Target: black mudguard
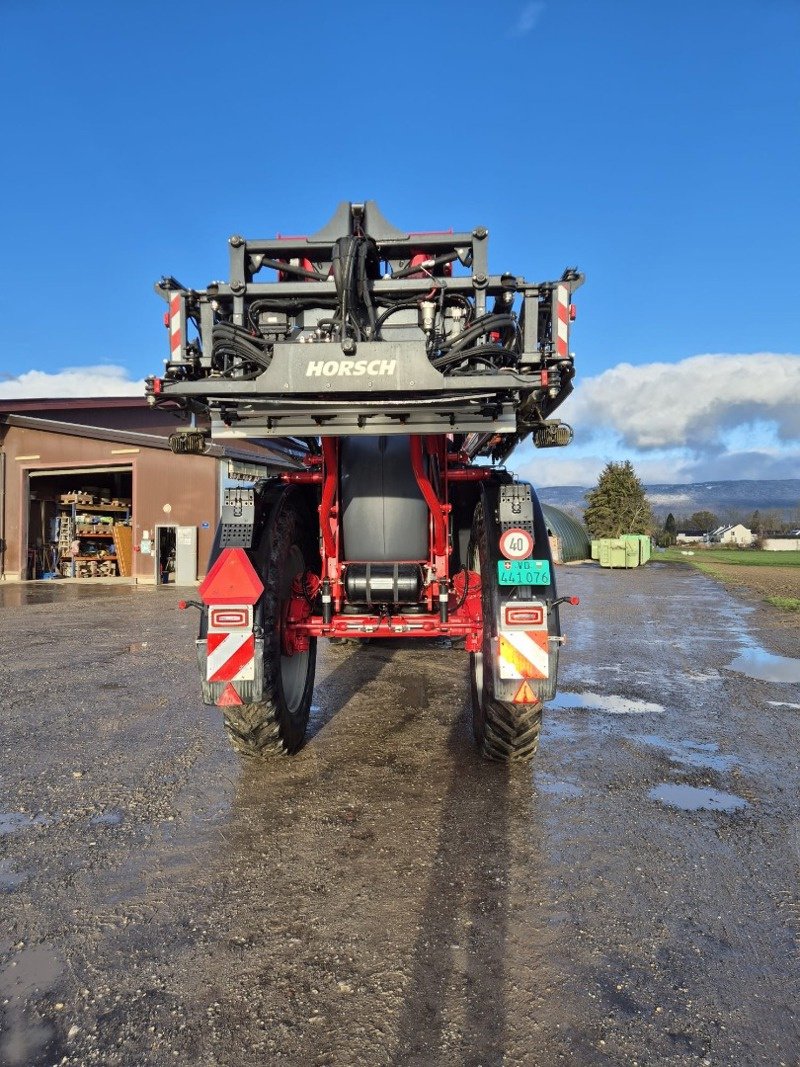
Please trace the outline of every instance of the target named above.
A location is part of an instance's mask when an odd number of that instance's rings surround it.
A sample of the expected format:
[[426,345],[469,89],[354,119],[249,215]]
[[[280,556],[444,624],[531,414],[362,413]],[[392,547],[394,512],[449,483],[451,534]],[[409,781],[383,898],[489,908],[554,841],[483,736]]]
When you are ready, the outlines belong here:
[[[501,588],[494,573],[489,578],[494,584],[495,595],[490,599],[497,609],[492,613],[493,617],[484,621],[484,626],[490,626],[493,642],[497,641],[499,634],[499,605],[501,597],[505,600],[510,598],[543,600],[547,604],[548,614],[548,633],[551,638],[561,638],[559,606],[552,606],[557,599],[556,578],[547,528],[537,494],[529,483],[515,483],[529,486],[533,505],[534,547],[532,558],[548,561],[550,565],[551,584],[547,586],[516,587],[516,596]],[[481,495],[490,545],[490,557],[493,563],[503,558],[499,550],[501,530],[499,519],[499,505],[500,485],[511,484],[513,480],[510,475],[501,474],[482,484]],[[537,696],[542,702],[552,699],[556,693],[560,644],[559,640],[551,640],[549,651],[549,678],[540,680],[531,680],[529,684]],[[511,700],[519,686],[518,682],[499,679],[498,660],[496,655],[493,662],[495,694],[499,700]]]

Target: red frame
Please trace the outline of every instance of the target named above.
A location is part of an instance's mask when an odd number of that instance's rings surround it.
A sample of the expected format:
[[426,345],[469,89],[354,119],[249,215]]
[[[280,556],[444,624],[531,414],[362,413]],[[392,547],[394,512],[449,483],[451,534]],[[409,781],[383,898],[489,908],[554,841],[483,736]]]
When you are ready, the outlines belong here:
[[[400,638],[437,637],[465,638],[467,651],[480,651],[482,640],[482,611],[480,577],[474,572],[462,571],[450,576],[451,548],[449,534],[449,491],[451,483],[484,480],[492,475],[489,468],[472,466],[467,455],[452,450],[450,437],[434,435],[411,435],[411,466],[429,513],[429,552],[423,572],[428,576],[420,602],[426,610],[418,614],[391,614],[389,608],[377,614],[344,614],[346,562],[341,559],[339,499],[339,438],[322,437],[322,455],[307,458],[308,471],[286,473],[281,477],[288,483],[321,485],[319,510],[321,574],[307,573],[293,584],[292,595],[284,607],[282,646],[285,656],[306,649],[311,637],[385,637]],[[329,588],[333,608],[329,621],[312,611],[311,603],[319,590]],[[442,601],[447,603],[446,619],[442,619]]]

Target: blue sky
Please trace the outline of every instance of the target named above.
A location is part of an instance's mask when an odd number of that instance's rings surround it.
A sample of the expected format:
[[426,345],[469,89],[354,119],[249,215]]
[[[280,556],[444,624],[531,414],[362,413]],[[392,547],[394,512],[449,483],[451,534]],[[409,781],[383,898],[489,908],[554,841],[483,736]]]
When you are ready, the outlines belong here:
[[[0,0],[0,87],[7,102],[0,175],[3,251],[0,261],[0,396],[129,391],[167,355],[161,304],[151,285],[164,272],[198,287],[227,273],[227,235],[313,231],[325,222],[339,200],[377,199],[388,218],[407,229],[490,227],[490,266],[539,280],[577,263],[587,274],[573,336],[579,385],[561,413],[577,427],[576,445],[564,452],[519,450],[515,464],[540,483],[592,482],[604,459],[629,456],[649,481],[799,474],[797,409],[800,404],[800,196],[800,4],[795,0],[608,0],[544,0],[540,2],[273,5],[242,2],[228,10],[202,0],[190,3]],[[661,427],[655,438],[641,431],[651,414]],[[676,418],[664,417],[667,394]]]

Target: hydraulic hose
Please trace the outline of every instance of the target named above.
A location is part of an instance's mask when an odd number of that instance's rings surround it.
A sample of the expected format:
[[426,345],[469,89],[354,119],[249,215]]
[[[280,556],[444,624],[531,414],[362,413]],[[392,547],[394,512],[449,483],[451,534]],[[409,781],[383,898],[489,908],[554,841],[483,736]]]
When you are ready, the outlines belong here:
[[482,334],[512,326],[516,321],[515,316],[511,314],[500,315],[490,314],[481,317],[451,341],[447,341],[441,344],[440,351],[456,352],[465,348]]

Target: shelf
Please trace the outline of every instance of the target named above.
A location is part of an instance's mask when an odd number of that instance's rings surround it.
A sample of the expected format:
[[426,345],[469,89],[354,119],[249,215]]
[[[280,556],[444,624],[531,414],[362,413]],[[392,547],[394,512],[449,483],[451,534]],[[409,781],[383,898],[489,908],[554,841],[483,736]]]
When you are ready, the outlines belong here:
[[113,527],[109,527],[110,532],[107,534],[76,534],[73,540],[94,539],[101,539],[111,541],[113,541]]
[[117,562],[117,556],[107,556],[103,557],[97,556],[63,556],[59,558],[62,560],[89,561],[100,562]]
[[59,507],[65,509],[70,509],[75,508],[76,512],[123,513],[127,514],[132,508],[126,505],[90,505],[73,502],[68,503],[60,502]]

